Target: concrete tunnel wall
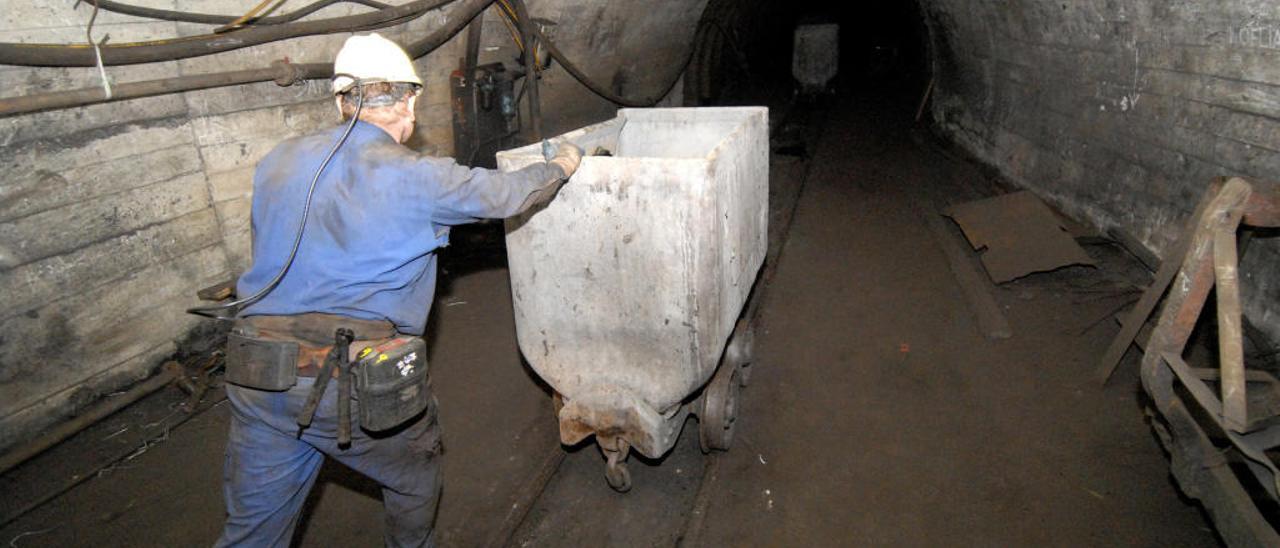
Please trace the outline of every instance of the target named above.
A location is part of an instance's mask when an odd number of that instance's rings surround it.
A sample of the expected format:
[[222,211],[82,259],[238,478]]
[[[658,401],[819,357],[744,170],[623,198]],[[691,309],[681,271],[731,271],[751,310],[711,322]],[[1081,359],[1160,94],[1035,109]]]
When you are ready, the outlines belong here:
[[[1273,0],[1231,0],[1212,2],[1189,0],[922,0],[931,36],[937,90],[931,110],[942,132],[1015,183],[1035,191],[1075,218],[1106,228],[1121,228],[1161,256],[1168,252],[1212,177],[1225,175],[1280,181],[1280,5]],[[1280,248],[1275,241],[1255,240],[1242,260],[1242,290],[1247,317],[1274,340],[1280,340]]]
[[[254,164],[280,140],[339,123],[325,81],[310,81],[289,88],[265,83],[138,99],[0,119],[0,293],[6,308],[0,314],[0,449],[15,445],[94,402],[151,374],[203,320],[183,311],[198,303],[194,292],[243,271],[250,258],[249,215]],[[551,36],[584,71],[627,97],[660,94],[673,71],[660,69],[682,61],[705,0],[667,0],[621,3],[582,0],[529,1],[532,16],[556,23]],[[261,67],[277,59],[329,63],[349,33],[295,39],[187,60],[105,68],[112,82],[123,83],[190,74]],[[418,103],[419,130],[409,145],[432,154],[452,154],[449,76],[464,54],[465,31],[416,63],[427,88]],[[60,0],[13,1],[0,16],[0,42],[82,43],[93,6]],[[611,117],[616,107],[588,92],[557,67],[545,75],[542,86],[545,132],[552,134]],[[97,68],[39,68],[0,66],[0,97],[100,86]],[[149,20],[102,11],[94,24],[95,39],[110,33],[110,44],[208,33],[212,26]],[[480,62],[511,61],[518,54],[504,24],[492,6],[486,14]],[[132,5],[239,16],[254,3],[241,0],[128,0]],[[454,20],[451,7],[378,32],[404,45]],[[317,19],[368,11],[368,7],[338,3],[307,17]],[[288,0],[277,12],[286,13],[312,0]]]
[[[199,91],[0,119],[0,294],[7,305],[0,318],[0,447],[8,447],[151,373],[202,320],[184,313],[199,288],[227,279],[244,268],[248,258],[252,166],[279,140],[337,123],[324,81],[284,88],[268,83]],[[1174,1],[919,0],[930,35],[933,74],[938,78],[931,112],[942,132],[1017,184],[1033,189],[1077,218],[1127,230],[1160,254],[1168,248],[1210,177],[1229,173],[1280,180],[1280,12],[1270,0]],[[703,7],[724,9],[741,44],[781,19],[763,15],[797,8],[779,1],[667,0],[616,3],[591,0],[529,0],[532,15],[556,23],[551,35],[588,74],[628,97],[658,94],[685,57]],[[329,62],[347,34],[296,39],[183,61],[106,68],[115,83],[261,66],[285,56],[296,62]],[[464,53],[461,34],[417,63],[428,86],[419,102],[419,131],[410,145],[433,154],[452,154],[448,78]],[[90,5],[57,0],[16,3],[0,16],[0,42],[82,42]],[[589,93],[558,68],[550,69],[541,84],[548,135],[610,117],[615,107]],[[1275,337],[1280,252],[1271,241],[1253,244],[1243,264],[1248,314]],[[99,85],[98,70],[0,66],[0,94],[6,97]],[[153,21],[103,12],[94,27],[95,37],[109,32],[113,43],[209,32],[210,26]],[[133,4],[238,16],[251,3],[240,0],[132,0]],[[515,57],[506,28],[491,9],[486,17],[481,63]],[[378,32],[405,43],[453,20],[448,8]],[[315,19],[364,11],[364,7],[339,3],[309,17]],[[281,13],[310,2],[287,0]],[[678,103],[683,85],[665,103]]]

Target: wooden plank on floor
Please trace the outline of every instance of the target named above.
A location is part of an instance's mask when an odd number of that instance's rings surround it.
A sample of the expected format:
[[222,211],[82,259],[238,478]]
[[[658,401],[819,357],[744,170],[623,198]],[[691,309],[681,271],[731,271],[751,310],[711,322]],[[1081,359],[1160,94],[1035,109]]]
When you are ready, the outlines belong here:
[[989,339],[1006,339],[1012,337],[1012,331],[1008,321],[992,295],[992,285],[988,277],[978,270],[968,252],[968,245],[962,243],[956,231],[948,226],[939,212],[933,208],[925,206],[920,199],[914,198],[914,203],[919,215],[925,222],[936,241],[945,254],[950,268],[965,297],[977,321],[980,332]]

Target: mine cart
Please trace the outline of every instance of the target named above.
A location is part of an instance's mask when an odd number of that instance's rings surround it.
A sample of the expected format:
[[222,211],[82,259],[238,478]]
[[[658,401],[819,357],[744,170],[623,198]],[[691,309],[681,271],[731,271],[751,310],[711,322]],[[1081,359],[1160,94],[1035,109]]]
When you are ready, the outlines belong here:
[[[767,108],[747,108],[623,109],[614,119],[562,135],[550,141],[569,140],[587,151],[580,168],[549,205],[507,220],[506,235],[519,348],[532,367],[554,390],[562,443],[573,446],[593,434],[607,460],[606,477],[611,486],[623,492],[631,485],[624,461],[631,449],[655,459],[672,449],[689,414],[698,416],[703,451],[728,449],[732,439],[739,390],[746,382],[751,362],[753,331],[747,306],[767,249],[768,167]],[[544,160],[543,144],[498,153],[499,168],[510,171]]]
[[[1250,275],[1241,275],[1239,256],[1249,240],[1236,240],[1240,228],[1280,228],[1280,184],[1236,178],[1215,180],[1200,203],[1180,241],[1173,248],[1157,276],[1160,281],[1142,297],[1150,306],[1169,287],[1156,325],[1145,344],[1141,371],[1142,383],[1158,418],[1150,423],[1172,458],[1172,473],[1186,495],[1201,500],[1228,546],[1280,546],[1275,510],[1280,498],[1280,466],[1276,465],[1280,447],[1280,382],[1266,363],[1245,363],[1241,281]],[[1202,314],[1216,320],[1218,360],[1215,368],[1187,362],[1185,349]],[[1122,352],[1133,338],[1123,334],[1115,346]],[[1143,324],[1149,309],[1130,321],[1134,326]],[[1207,306],[1212,295],[1214,307]]]

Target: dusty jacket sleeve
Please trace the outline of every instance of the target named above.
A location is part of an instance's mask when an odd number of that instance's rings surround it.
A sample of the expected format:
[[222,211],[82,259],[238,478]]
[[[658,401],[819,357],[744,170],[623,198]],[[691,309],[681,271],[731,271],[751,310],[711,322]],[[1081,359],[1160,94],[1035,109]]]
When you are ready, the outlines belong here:
[[481,218],[505,218],[519,213],[534,205],[550,198],[562,183],[563,173],[559,167],[541,162],[513,172],[463,167],[450,159],[424,158],[436,178],[435,212],[432,221],[442,224],[460,224],[474,221]]

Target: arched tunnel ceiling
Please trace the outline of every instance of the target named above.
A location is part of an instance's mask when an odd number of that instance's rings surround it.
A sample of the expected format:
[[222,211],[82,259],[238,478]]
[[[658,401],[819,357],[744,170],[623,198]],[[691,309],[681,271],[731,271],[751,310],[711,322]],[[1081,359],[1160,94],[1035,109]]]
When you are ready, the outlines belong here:
[[[942,132],[1016,183],[1039,192],[1076,218],[1128,232],[1161,254],[1169,248],[1209,182],[1217,176],[1241,176],[1280,181],[1280,14],[1269,0],[1238,0],[1214,3],[1147,0],[1131,2],[1035,2],[927,0],[922,3],[931,36],[932,64],[937,86],[932,111]],[[1280,286],[1273,273],[1280,264],[1278,248],[1270,242],[1251,249],[1244,262],[1247,314],[1274,336],[1280,333],[1274,321]]]

